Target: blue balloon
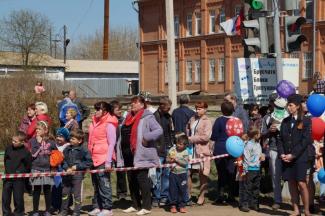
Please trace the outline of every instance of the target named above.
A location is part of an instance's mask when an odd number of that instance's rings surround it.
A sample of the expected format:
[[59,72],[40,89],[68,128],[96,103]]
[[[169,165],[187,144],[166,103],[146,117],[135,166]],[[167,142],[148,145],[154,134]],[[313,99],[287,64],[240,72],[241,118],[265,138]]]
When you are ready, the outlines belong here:
[[237,136],[232,136],[228,138],[226,142],[226,149],[228,153],[232,156],[236,158],[240,157],[243,154],[244,150],[244,143],[242,139]]
[[324,183],[325,183],[325,172],[324,168],[322,168],[318,171],[318,175],[317,175],[319,182]]
[[325,109],[325,97],[321,95],[317,94],[313,94],[308,97],[307,104],[308,111],[315,117],[319,117],[320,116],[324,113]]

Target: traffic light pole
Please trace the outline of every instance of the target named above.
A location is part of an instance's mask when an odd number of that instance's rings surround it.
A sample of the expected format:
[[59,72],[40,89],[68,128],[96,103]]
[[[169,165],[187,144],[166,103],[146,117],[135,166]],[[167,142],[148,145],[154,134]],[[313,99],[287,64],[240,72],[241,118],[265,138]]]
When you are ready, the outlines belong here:
[[63,27],[64,33],[64,38],[63,45],[64,47],[63,46],[64,50],[64,64],[66,64],[66,40],[67,28],[65,24]]
[[279,12],[279,7],[278,0],[273,0],[274,10],[274,33],[274,45],[276,57],[276,64],[277,82],[283,80],[282,61],[281,43],[280,36],[280,31]]

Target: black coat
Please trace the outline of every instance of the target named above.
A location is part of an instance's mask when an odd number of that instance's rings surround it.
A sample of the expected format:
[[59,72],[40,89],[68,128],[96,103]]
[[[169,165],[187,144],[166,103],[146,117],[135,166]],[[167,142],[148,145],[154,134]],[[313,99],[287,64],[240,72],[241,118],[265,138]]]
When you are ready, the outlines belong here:
[[302,121],[303,125],[302,129],[297,129],[297,122],[295,121],[294,125],[291,129],[292,117],[290,116],[283,120],[281,125],[280,132],[280,137],[277,144],[279,158],[283,154],[291,154],[295,157],[294,161],[308,162],[309,150],[312,146],[313,142],[311,136],[311,119],[308,117],[303,117]]
[[13,145],[8,145],[5,151],[4,160],[5,172],[6,174],[23,173],[29,173],[31,169],[32,157],[30,152],[26,149],[24,145],[20,147],[13,147]]

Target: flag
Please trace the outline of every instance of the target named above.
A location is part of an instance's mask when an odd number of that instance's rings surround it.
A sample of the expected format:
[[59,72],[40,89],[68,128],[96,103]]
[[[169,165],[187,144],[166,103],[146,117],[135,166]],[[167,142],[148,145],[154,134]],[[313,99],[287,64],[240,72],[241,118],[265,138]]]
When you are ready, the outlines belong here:
[[220,25],[228,36],[237,35],[241,35],[241,24],[244,19],[243,11],[241,11],[240,14],[235,17],[232,18],[227,20],[224,22],[220,23]]

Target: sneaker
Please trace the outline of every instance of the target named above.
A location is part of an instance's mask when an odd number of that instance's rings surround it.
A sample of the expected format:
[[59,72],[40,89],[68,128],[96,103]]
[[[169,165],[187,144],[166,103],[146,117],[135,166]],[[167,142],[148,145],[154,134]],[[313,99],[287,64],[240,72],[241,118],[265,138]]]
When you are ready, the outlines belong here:
[[172,213],[177,213],[177,211],[176,206],[171,206],[170,211]]
[[245,212],[249,212],[250,211],[248,207],[244,206],[243,206],[239,208],[240,211]]
[[98,214],[96,215],[98,216],[113,216],[113,211],[111,210],[104,209]]
[[279,208],[280,210],[280,204],[278,203],[274,203],[272,206],[272,210],[277,211]]
[[152,203],[152,207],[155,208],[159,207],[159,203],[157,201],[153,201]]
[[140,211],[135,214],[138,215],[144,215],[149,214],[152,212],[150,211],[145,209],[141,209]]
[[87,214],[91,216],[96,216],[101,212],[100,209],[96,208],[94,209],[90,212]]
[[180,213],[187,213],[187,211],[185,207],[181,208],[180,209]]
[[159,205],[160,206],[166,206],[168,204],[168,200],[165,198],[164,198],[160,200]]
[[138,210],[133,207],[129,207],[129,208],[122,211],[125,213],[129,213],[138,212],[136,211]]

